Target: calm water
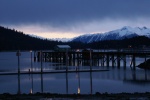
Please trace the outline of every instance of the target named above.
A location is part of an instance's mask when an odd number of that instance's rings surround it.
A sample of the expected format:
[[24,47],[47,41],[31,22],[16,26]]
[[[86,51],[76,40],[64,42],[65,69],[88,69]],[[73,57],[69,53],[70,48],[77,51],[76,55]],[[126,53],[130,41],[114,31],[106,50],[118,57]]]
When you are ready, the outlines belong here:
[[[65,74],[67,73],[39,74],[33,74],[35,75],[25,74],[26,75],[21,74],[20,76],[16,75],[0,75],[0,93],[11,93],[15,94],[19,91],[22,93],[28,93],[32,92],[34,93],[39,92],[62,93],[78,93],[79,89],[81,94],[87,94],[99,92],[102,93],[106,92],[110,93],[133,92],[150,92],[150,72],[142,69],[137,68],[135,72],[131,70],[129,66],[131,59],[129,56],[127,59],[127,68],[125,71],[122,66],[120,69],[114,68],[109,67],[109,71],[95,72],[89,72],[71,73]],[[18,60],[16,54],[16,52],[0,52],[0,72],[2,73],[9,72],[13,72],[17,71],[18,65]],[[20,61],[20,66],[21,72],[28,71],[31,67],[31,53],[29,52],[21,52]],[[49,62],[45,63],[44,61],[43,66],[44,71],[54,71],[57,67],[61,68],[65,66],[55,66],[56,64]],[[40,71],[41,62],[33,62],[33,71]],[[145,60],[142,58],[136,58],[136,65],[137,65]],[[106,69],[106,67],[103,67],[95,66],[92,68],[102,69]],[[81,69],[89,68],[89,66],[80,66],[80,70]],[[70,70],[75,70],[75,66],[69,66]]]

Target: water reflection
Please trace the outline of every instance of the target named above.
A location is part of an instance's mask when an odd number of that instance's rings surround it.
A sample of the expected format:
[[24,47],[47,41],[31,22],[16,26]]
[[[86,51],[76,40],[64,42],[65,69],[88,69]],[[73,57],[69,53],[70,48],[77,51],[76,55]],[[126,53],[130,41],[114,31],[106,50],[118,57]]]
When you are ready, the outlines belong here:
[[145,80],[147,80],[147,70],[145,68]]
[[68,73],[66,71],[66,94],[68,94]]
[[77,77],[78,81],[77,79],[78,83],[78,87],[77,92],[79,95],[81,93],[80,84],[80,73],[78,72],[76,73]]
[[141,71],[136,71],[131,69],[132,77],[130,78],[131,77],[126,78],[126,72],[124,78],[124,82],[132,84],[136,84],[140,85],[147,84],[149,85],[150,81],[150,77],[148,73],[150,71],[144,70],[143,70],[141,74]]
[[20,74],[18,74],[18,94],[21,94],[20,83]]
[[[150,71],[136,68],[134,72],[131,68],[130,70],[130,65],[133,65],[129,62],[133,59],[127,58],[127,66],[125,71],[123,67],[120,67],[120,69],[117,69],[117,67],[112,68],[110,65],[108,68],[110,70],[106,72],[82,72],[66,73],[42,74],[30,74],[30,81],[29,79],[29,75],[27,74],[23,75],[25,74],[9,75],[10,76],[4,75],[0,75],[0,89],[1,87],[0,93],[8,92],[9,93],[19,93],[17,94],[24,93],[48,92],[53,93],[66,93],[66,94],[70,93],[89,94],[93,94],[96,92],[107,92],[111,93],[118,92],[143,92],[150,91]],[[1,53],[0,56],[1,71],[4,70],[12,70],[16,72],[18,71],[18,64],[20,67],[21,72],[27,72],[30,67],[32,72],[32,67],[33,65],[33,70],[34,72],[51,71],[60,71],[65,70],[65,66],[62,62],[58,64],[59,63],[43,62],[36,62],[32,63],[32,57],[31,53],[22,53],[20,57],[20,61],[18,61],[18,57],[16,57],[16,52],[10,53],[11,52],[7,52],[5,53]],[[90,66],[83,66],[82,61],[78,63],[75,63],[78,61],[74,62],[74,66],[69,66],[68,64],[68,70],[74,70],[74,71],[90,69]],[[92,70],[97,68],[102,69],[106,69],[107,67],[108,66],[102,66],[103,64],[99,63],[100,66],[92,66]],[[140,59],[142,58],[137,58],[137,64],[141,62],[144,62]],[[77,78],[76,80],[76,76],[77,74]],[[19,64],[17,63],[20,62]],[[0,72],[3,73],[5,72]]]
[[31,74],[31,88],[30,93],[33,94],[34,93],[33,86],[33,74]]
[[[150,91],[150,71],[146,70],[133,70],[129,69],[123,70],[125,69],[110,68],[110,71],[104,72],[80,72],[68,73],[64,73],[58,74],[60,73],[50,74],[35,74],[25,75],[19,74],[15,76],[17,76],[17,80],[15,80],[11,78],[13,76],[0,76],[1,81],[3,79],[1,82],[0,89],[1,87],[3,91],[12,93],[11,91],[12,86],[8,86],[11,84],[17,84],[18,85],[17,90],[16,90],[18,94],[22,93],[34,93],[38,92],[45,93],[43,92],[58,93],[64,93],[68,94],[72,93],[85,94],[93,94],[97,92],[103,93],[106,92],[110,93],[123,92],[143,92]],[[9,79],[11,81],[9,81],[5,79]],[[13,93],[15,93],[15,89],[14,91]],[[4,88],[9,87],[6,89]],[[0,92],[3,93],[1,90]],[[30,79],[27,78],[30,77]],[[39,83],[39,87],[38,85]],[[44,88],[45,86],[45,90]]]
[[43,93],[43,74],[41,72],[41,93]]
[[90,70],[90,88],[91,96],[93,93],[93,89],[92,76],[92,72]]

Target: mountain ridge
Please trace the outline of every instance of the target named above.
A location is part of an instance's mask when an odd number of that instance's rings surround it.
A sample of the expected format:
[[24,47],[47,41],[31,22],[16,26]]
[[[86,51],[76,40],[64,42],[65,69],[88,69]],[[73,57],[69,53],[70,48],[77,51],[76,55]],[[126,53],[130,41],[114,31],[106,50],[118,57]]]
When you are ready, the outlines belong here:
[[[89,43],[77,42],[70,42],[72,41],[66,42],[62,42],[54,41],[46,39],[42,39],[38,37],[32,37],[28,35],[18,31],[14,29],[10,29],[6,28],[0,26],[0,51],[18,50],[53,50],[56,45],[70,45],[72,49],[84,49],[88,48],[95,49],[113,49],[124,48],[128,48],[129,46],[136,49],[143,47],[146,48],[150,48],[150,38],[149,38],[145,36],[134,36],[134,37],[132,36],[137,34],[133,34],[129,36],[134,38],[125,38],[121,40],[108,40],[93,42]],[[87,37],[87,38],[91,39],[90,42],[93,39],[97,40],[103,37],[96,37],[96,36],[91,38]],[[83,37],[84,39],[84,36]]]
[[126,38],[131,38],[137,36],[145,36],[150,38],[150,29],[146,27],[145,26],[141,28],[142,27],[137,27],[133,28],[129,26],[125,26],[120,29],[113,30],[108,32],[103,33],[99,33],[84,35],[79,36],[72,39],[72,41],[76,41],[86,43],[96,42],[106,40],[120,40]]

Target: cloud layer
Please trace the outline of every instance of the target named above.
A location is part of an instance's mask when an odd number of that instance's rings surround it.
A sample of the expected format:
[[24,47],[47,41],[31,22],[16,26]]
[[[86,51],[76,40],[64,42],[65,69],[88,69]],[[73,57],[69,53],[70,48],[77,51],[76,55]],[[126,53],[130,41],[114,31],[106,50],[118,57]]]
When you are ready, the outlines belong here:
[[[149,20],[150,16],[150,0],[1,0],[0,3],[0,25],[12,26],[12,27],[24,30],[31,29],[27,31],[33,32],[44,33],[44,32],[48,34],[57,33],[62,33],[80,34],[94,32],[101,32],[120,27],[127,25],[138,26],[146,26],[150,27],[147,20]],[[22,27],[26,27],[25,29]],[[30,28],[28,27],[31,26]]]

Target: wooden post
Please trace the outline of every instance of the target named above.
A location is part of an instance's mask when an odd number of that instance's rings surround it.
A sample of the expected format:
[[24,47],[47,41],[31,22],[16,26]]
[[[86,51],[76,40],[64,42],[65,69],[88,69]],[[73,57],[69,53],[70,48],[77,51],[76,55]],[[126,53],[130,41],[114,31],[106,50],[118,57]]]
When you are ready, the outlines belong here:
[[19,49],[16,54],[17,57],[18,55],[18,74],[20,74],[20,58],[21,54]]
[[126,55],[124,55],[123,58],[124,65],[124,69],[126,69]]
[[102,55],[101,64],[104,68],[104,55]]
[[61,63],[61,51],[59,54],[59,63]]
[[75,66],[75,53],[73,53],[73,66]]
[[97,62],[98,67],[100,64],[99,63],[100,59],[98,57]]
[[47,62],[47,57],[48,53],[45,52],[44,55],[44,61]]
[[39,63],[41,59],[41,57],[40,59],[41,55],[41,52],[38,52],[37,56],[38,60]]
[[66,72],[68,72],[68,49],[66,49]]
[[79,66],[79,53],[77,53],[77,66]]
[[[145,80],[147,80],[147,68],[145,68]],[[146,64],[147,66],[146,61],[147,59],[145,54],[145,67],[147,67]]]
[[41,58],[41,73],[43,73],[43,59],[42,61],[43,57],[43,52],[41,50],[40,54]]
[[90,71],[92,71],[92,57],[91,48],[90,51]]
[[34,63],[36,60],[36,55],[37,57],[36,52],[36,51],[34,51]]
[[106,58],[106,62],[108,68],[109,66],[109,55],[107,53]]
[[19,49],[16,54],[17,57],[18,55],[18,94],[22,93],[21,92],[20,87],[20,58],[21,54]]
[[63,61],[64,65],[66,61],[66,54],[67,53],[63,52]]
[[33,68],[32,59],[32,50],[30,50],[31,56],[31,72],[33,72]]
[[68,53],[68,58],[69,56],[68,61],[69,61],[68,65],[71,65],[72,58],[72,54],[70,53]]
[[118,54],[117,57],[117,67],[120,68],[120,54]]
[[52,52],[52,62],[54,62],[54,52]]
[[53,52],[53,62],[56,62],[56,52]]
[[136,70],[136,64],[135,59],[135,55],[133,55],[133,60],[132,58],[133,62],[133,69]]
[[112,66],[114,69],[114,62],[115,64],[114,56],[113,54],[112,57]]

